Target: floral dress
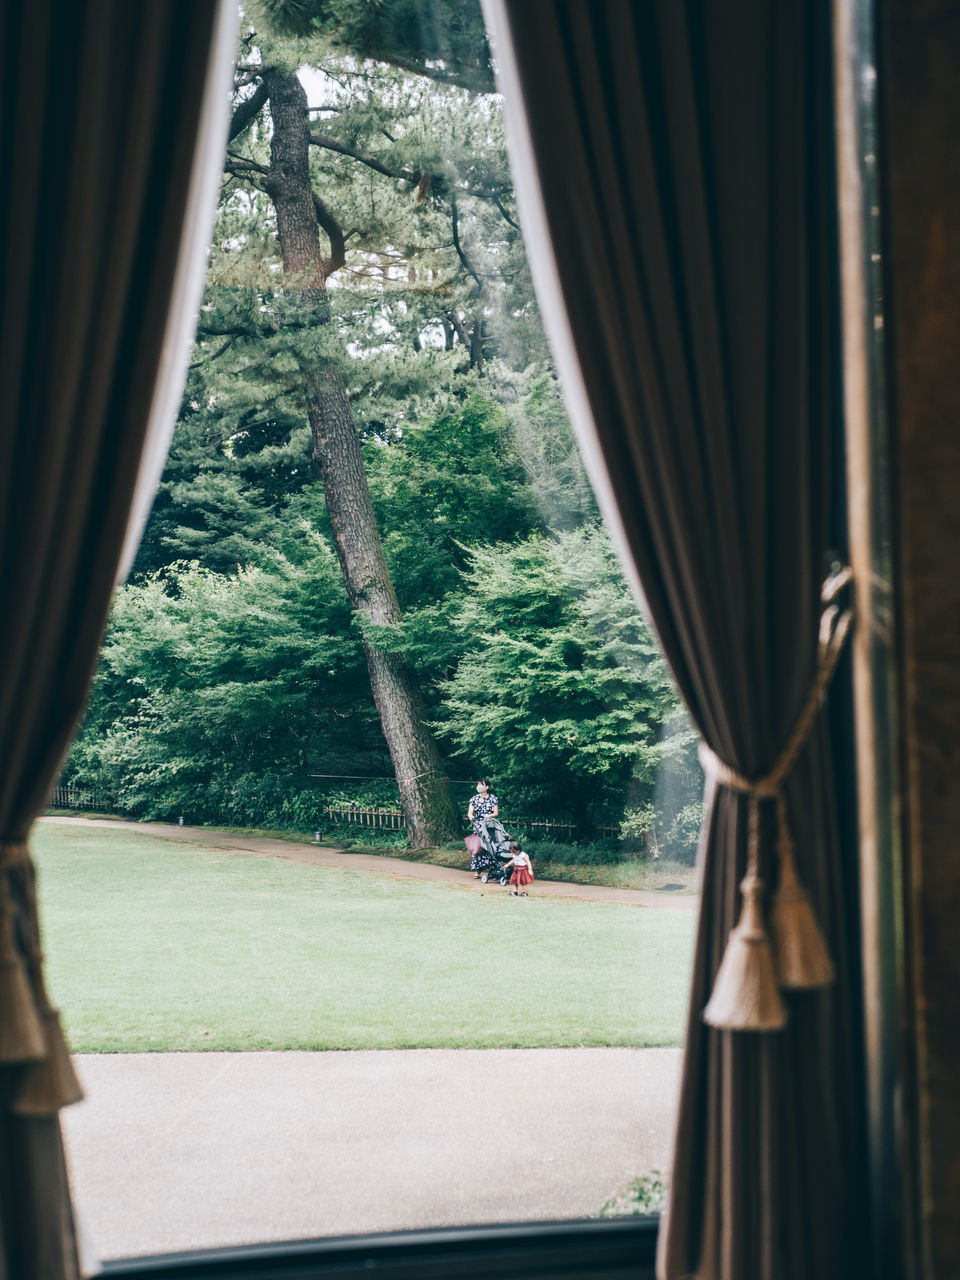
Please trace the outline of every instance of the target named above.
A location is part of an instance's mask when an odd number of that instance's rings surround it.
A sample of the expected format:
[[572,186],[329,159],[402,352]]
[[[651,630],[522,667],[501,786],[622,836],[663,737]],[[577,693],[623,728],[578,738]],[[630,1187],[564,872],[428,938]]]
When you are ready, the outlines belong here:
[[498,799],[495,795],[489,794],[483,796],[475,795],[472,801],[474,815],[473,822],[473,834],[481,835],[482,819],[493,811],[498,805]]
[[[472,800],[474,816],[473,821],[473,834],[480,837],[484,818],[497,807],[498,801],[496,795],[488,794],[484,796],[475,795]],[[480,848],[478,852],[471,856],[471,871],[483,871],[488,869],[491,864],[491,859],[484,849]]]

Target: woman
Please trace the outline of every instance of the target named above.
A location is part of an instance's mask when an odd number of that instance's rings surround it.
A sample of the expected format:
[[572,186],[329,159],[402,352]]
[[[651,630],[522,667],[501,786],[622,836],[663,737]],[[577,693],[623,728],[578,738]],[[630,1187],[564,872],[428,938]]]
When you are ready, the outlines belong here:
[[[476,795],[472,798],[468,807],[468,818],[472,824],[473,834],[478,837],[481,835],[483,820],[488,816],[498,817],[498,798],[490,792],[489,779],[483,778],[476,782]],[[487,858],[481,847],[477,852],[471,854],[471,869],[475,871],[475,878],[479,879],[486,864]]]

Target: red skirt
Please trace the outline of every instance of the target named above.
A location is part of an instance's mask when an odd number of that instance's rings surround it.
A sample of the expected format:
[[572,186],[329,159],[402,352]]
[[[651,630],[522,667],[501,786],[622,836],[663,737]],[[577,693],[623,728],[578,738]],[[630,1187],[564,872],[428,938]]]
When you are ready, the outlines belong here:
[[524,867],[518,867],[513,870],[510,879],[510,883],[524,886],[530,883],[534,878],[531,869]]

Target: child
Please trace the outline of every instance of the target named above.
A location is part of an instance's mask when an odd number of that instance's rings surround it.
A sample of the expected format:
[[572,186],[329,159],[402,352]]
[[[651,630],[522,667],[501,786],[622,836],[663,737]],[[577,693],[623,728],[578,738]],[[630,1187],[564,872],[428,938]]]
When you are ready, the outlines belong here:
[[510,891],[512,896],[528,896],[527,886],[534,879],[531,860],[528,854],[522,850],[516,841],[511,841],[508,848],[512,858],[503,865],[508,866],[513,865],[514,869],[509,882],[517,887]]

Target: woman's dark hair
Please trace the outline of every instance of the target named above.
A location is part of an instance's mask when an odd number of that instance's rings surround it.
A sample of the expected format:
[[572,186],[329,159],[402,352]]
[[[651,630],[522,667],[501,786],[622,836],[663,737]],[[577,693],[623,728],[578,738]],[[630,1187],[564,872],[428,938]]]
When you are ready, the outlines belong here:
[[480,777],[476,780],[483,785],[489,790],[491,788],[491,784],[489,779],[484,777]]

